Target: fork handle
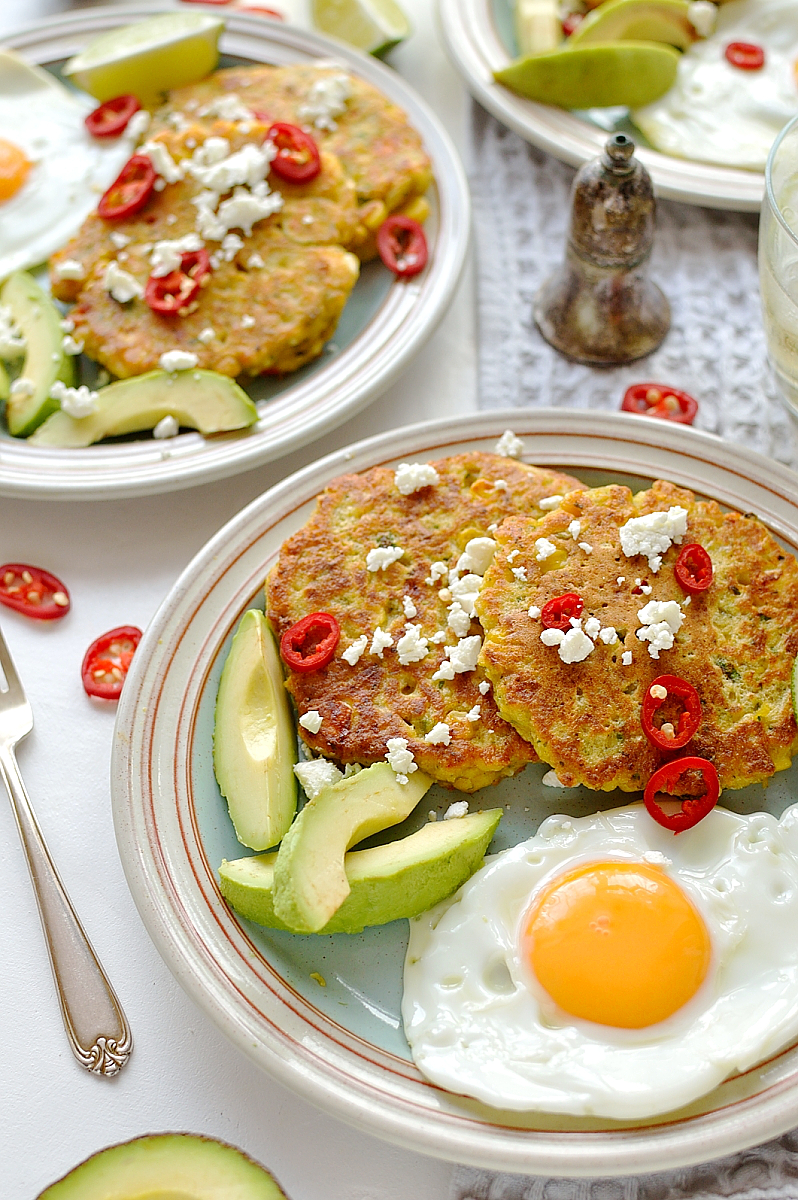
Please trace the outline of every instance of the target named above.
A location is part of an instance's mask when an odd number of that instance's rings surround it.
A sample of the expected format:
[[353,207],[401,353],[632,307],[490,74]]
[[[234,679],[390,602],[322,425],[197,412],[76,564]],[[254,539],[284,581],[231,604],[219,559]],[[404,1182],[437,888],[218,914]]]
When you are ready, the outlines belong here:
[[124,1012],[76,914],[48,850],[31,805],[12,747],[0,747],[0,772],[8,790],[27,860],[44,932],[67,1036],[76,1059],[85,1068],[96,1075],[115,1076],[126,1063],[132,1048],[132,1037]]

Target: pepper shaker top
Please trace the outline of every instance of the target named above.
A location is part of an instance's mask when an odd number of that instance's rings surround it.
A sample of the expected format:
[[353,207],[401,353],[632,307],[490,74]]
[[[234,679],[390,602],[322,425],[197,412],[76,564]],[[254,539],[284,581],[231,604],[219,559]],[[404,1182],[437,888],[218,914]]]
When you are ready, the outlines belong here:
[[571,221],[564,265],[543,284],[535,300],[534,316],[542,334],[555,348],[579,362],[613,364],[629,362],[649,354],[660,345],[670,326],[670,307],[661,290],[647,278],[646,269],[653,244],[656,202],[650,177],[644,166],[634,157],[634,142],[622,132],[609,138],[602,155],[583,166],[576,174],[571,193]]

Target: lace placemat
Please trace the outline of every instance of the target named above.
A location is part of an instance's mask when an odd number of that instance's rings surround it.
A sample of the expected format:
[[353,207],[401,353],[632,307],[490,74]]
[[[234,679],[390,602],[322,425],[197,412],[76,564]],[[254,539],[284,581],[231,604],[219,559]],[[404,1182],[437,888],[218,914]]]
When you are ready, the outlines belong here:
[[[639,380],[656,380],[690,392],[700,401],[695,426],[742,443],[793,467],[798,466],[797,428],[778,400],[768,367],[760,310],[757,269],[757,217],[660,201],[651,273],[671,301],[673,326],[656,353],[628,367],[597,368],[571,363],[551,348],[538,333],[532,315],[533,298],[541,282],[562,260],[570,210],[569,192],[574,172],[503,127],[475,104],[473,194],[478,263],[479,373],[481,409],[548,406],[617,411],[625,388]],[[740,1200],[798,1200],[798,1130],[770,1143],[722,1160],[689,1169],[616,1179],[550,1179],[504,1175],[460,1167],[453,1174],[450,1200]]]
[[474,104],[474,166],[472,184],[478,262],[479,366],[479,407],[490,408],[549,406],[617,411],[625,389],[632,383],[651,379],[688,391],[701,405],[695,426],[743,443],[790,466],[798,467],[798,442],[792,420],[779,402],[768,368],[760,309],[757,268],[757,216],[708,210],[660,200],[651,274],[670,300],[673,326],[657,352],[625,368],[597,368],[569,362],[545,342],[533,322],[532,305],[538,286],[562,261],[570,211],[569,192],[574,172],[508,130]]

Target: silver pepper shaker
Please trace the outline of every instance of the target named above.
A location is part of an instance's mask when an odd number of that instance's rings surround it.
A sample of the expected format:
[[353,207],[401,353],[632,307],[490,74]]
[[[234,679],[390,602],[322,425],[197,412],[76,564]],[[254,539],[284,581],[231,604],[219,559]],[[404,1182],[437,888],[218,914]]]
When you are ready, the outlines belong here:
[[621,132],[608,139],[604,153],[578,170],[571,194],[572,214],[565,261],[562,267],[542,285],[535,300],[534,317],[543,337],[558,350],[576,361],[599,364],[621,364],[648,355],[660,345],[670,326],[670,307],[661,290],[645,275],[654,235],[655,203],[650,175],[634,156],[634,142]]

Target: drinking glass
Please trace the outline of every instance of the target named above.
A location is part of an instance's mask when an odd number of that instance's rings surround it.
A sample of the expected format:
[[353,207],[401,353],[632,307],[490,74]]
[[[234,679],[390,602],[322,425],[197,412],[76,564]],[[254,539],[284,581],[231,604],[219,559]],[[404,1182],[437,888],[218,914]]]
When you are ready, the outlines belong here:
[[761,296],[769,359],[782,397],[791,413],[798,419],[798,116],[782,130],[772,147],[766,166],[766,188],[761,213],[759,240],[759,264]]

